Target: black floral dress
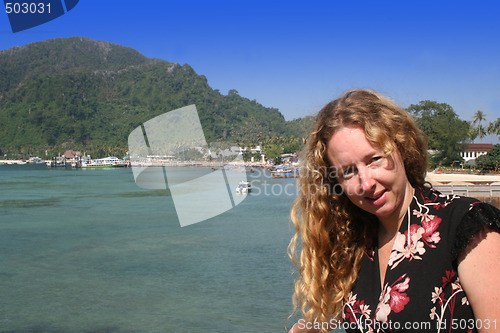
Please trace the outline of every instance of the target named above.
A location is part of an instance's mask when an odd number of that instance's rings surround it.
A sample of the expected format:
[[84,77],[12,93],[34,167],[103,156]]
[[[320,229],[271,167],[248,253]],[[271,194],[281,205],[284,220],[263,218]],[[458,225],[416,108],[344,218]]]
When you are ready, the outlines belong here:
[[[457,258],[466,247],[472,236],[487,226],[500,229],[500,211],[492,206],[471,198],[455,196],[446,196],[431,188],[416,188],[413,200],[397,235],[390,256],[382,290],[381,286],[377,245],[375,236],[373,244],[367,246],[357,281],[344,307],[344,320],[343,327],[350,332],[477,332],[478,324],[484,326],[488,323],[476,321],[457,273]],[[489,323],[493,327],[500,324],[500,317],[498,323]]]

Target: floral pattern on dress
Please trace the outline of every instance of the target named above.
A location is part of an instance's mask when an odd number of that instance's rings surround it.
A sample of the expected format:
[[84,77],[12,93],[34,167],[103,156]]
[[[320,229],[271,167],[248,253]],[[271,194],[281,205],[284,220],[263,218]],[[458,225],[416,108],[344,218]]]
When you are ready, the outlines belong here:
[[[357,323],[358,325],[362,325],[367,329],[366,333],[374,333],[374,330],[372,326],[368,326],[361,323],[363,319],[370,321],[370,318],[372,310],[370,308],[368,304],[367,306],[363,300],[357,300],[357,295],[351,292],[348,297],[348,299],[345,304],[345,307],[351,311],[343,311],[343,319],[348,321],[352,323]],[[359,319],[356,317],[359,316]]]
[[[376,320],[380,322],[387,322],[387,318],[391,311],[397,313],[401,312],[408,303],[410,299],[406,293],[403,292],[409,288],[410,278],[405,274],[398,279],[390,286],[386,284],[379,299],[379,303],[376,310]],[[401,283],[400,281],[404,279]]]
[[[377,284],[380,271],[376,235],[368,236],[362,266],[355,284],[345,303],[343,317],[346,322],[355,323],[355,327],[346,328],[347,332],[379,333],[386,332],[405,332],[404,323],[415,321],[429,324],[430,331],[440,333],[451,332],[451,320],[470,320],[474,315],[460,283],[454,262],[447,259],[452,254],[457,226],[465,216],[479,201],[469,198],[463,198],[457,195],[444,195],[431,188],[416,188],[414,197],[407,214],[395,237],[387,266],[384,285]],[[468,328],[455,330],[464,333],[478,332]],[[385,325],[399,323],[400,327]]]
[[362,317],[369,319],[371,314],[371,309],[369,309],[369,306],[365,304],[363,300],[357,300],[357,295],[353,295],[352,292],[351,292],[345,305],[350,307],[351,311],[346,313],[344,319],[348,319],[352,322],[356,322],[356,314],[358,314]]
[[[445,312],[448,309],[450,313],[450,320],[453,320],[453,315],[455,307],[455,303],[457,298],[457,294],[464,291],[463,290],[458,277],[455,271],[451,270],[452,271],[446,271],[446,276],[442,277],[443,283],[440,287],[434,287],[434,290],[431,295],[431,299],[433,304],[437,304],[431,310],[429,315],[431,320],[436,320],[438,329],[439,333],[442,327],[447,327],[442,325]],[[446,287],[451,284],[452,293],[447,299],[444,292]],[[466,295],[460,298],[461,305],[469,305],[469,301],[467,300]],[[450,328],[451,333],[451,325]]]
[[[422,256],[426,251],[426,246],[430,248],[436,248],[436,245],[441,241],[440,233],[436,231],[442,220],[441,218],[435,215],[429,214],[429,210],[428,205],[436,206],[434,202],[425,202],[421,204],[416,200],[419,209],[414,209],[412,213],[418,219],[420,223],[410,225],[408,230],[403,235],[400,231],[396,235],[392,252],[391,252],[388,264],[391,270],[398,266],[404,259],[413,260],[422,260]],[[440,208],[446,206],[446,204],[440,204]]]
[[[390,312],[400,313],[410,301],[409,296],[404,292],[409,288],[410,282],[410,278],[405,274],[390,285],[386,283],[379,299],[379,303],[375,311],[375,322],[370,321],[372,311],[369,305],[365,304],[364,300],[358,300],[356,294],[350,293],[344,306],[350,310],[343,312],[344,320],[349,320],[349,322],[354,322],[366,328],[368,333],[377,332],[383,332],[377,322],[387,323]],[[369,321],[361,324],[364,319]]]

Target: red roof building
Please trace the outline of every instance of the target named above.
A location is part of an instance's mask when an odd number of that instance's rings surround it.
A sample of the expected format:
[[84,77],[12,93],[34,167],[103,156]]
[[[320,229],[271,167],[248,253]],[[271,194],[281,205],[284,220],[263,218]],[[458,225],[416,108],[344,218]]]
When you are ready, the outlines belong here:
[[474,143],[470,143],[472,144],[467,144],[466,147],[465,151],[461,152],[460,154],[463,159],[467,162],[473,160],[482,155],[484,155],[490,150],[493,148],[493,144],[486,144],[480,143],[476,144]]

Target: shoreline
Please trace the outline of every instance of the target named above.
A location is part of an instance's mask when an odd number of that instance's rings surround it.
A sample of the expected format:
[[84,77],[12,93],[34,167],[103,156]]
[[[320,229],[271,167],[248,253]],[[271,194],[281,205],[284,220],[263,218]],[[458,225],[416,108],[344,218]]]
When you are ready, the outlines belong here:
[[[432,171],[427,173],[425,180],[434,186],[445,185],[500,185],[500,174],[488,174],[456,173],[437,173]],[[196,162],[166,161],[148,162],[144,161],[142,162],[132,162],[130,167],[191,167],[195,166],[204,167],[221,167],[225,166],[258,168],[272,166],[269,164],[264,164],[260,162],[244,162],[240,161],[236,162]],[[50,160],[44,160],[43,163],[28,163],[22,160],[0,160],[0,165],[12,165],[25,164],[30,165],[43,164]]]
[[497,183],[500,185],[500,174],[491,174],[487,175],[473,174],[447,173],[442,173],[428,172],[425,180],[432,184],[433,186],[444,185],[489,185]]
[[[233,162],[194,162],[172,161],[156,161],[152,162],[146,161],[140,162],[131,162],[129,166],[132,167],[197,167],[220,168],[225,166],[234,167],[246,167],[255,168],[272,166],[271,164],[267,164],[259,162],[245,162],[241,161]],[[20,160],[0,160],[0,165],[39,165],[46,164],[46,162],[51,162],[51,160],[43,160],[43,162],[37,163],[30,163],[26,161]]]
[[[500,185],[500,174],[488,174],[450,173],[437,173],[432,171],[427,173],[425,180],[434,186],[445,185]],[[142,162],[132,162],[130,166],[133,167],[191,167],[195,166],[202,167],[221,167],[225,166],[258,168],[271,166],[270,164],[266,164],[259,162],[244,162],[240,161],[236,162],[192,162],[170,161],[162,161],[148,162],[144,161]],[[0,165],[26,165],[24,164],[31,165],[44,164],[49,160],[45,160],[41,163],[28,163],[22,160],[0,160]]]

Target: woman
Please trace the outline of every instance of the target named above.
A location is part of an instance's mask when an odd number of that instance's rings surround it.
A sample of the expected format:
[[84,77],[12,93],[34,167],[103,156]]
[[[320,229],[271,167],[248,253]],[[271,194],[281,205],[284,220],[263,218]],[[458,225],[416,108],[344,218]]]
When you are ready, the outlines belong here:
[[324,332],[340,327],[353,332],[400,332],[404,331],[459,332],[500,332],[500,293],[499,289],[500,265],[498,259],[500,252],[500,211],[474,199],[443,195],[424,184],[427,165],[426,138],[408,114],[391,101],[374,92],[365,90],[351,90],[325,106],[320,112],[308,140],[299,182],[300,193],[292,209],[292,218],[297,230],[289,246],[291,258],[300,266],[299,277],[295,285],[294,304],[302,310],[303,318],[289,332]]

